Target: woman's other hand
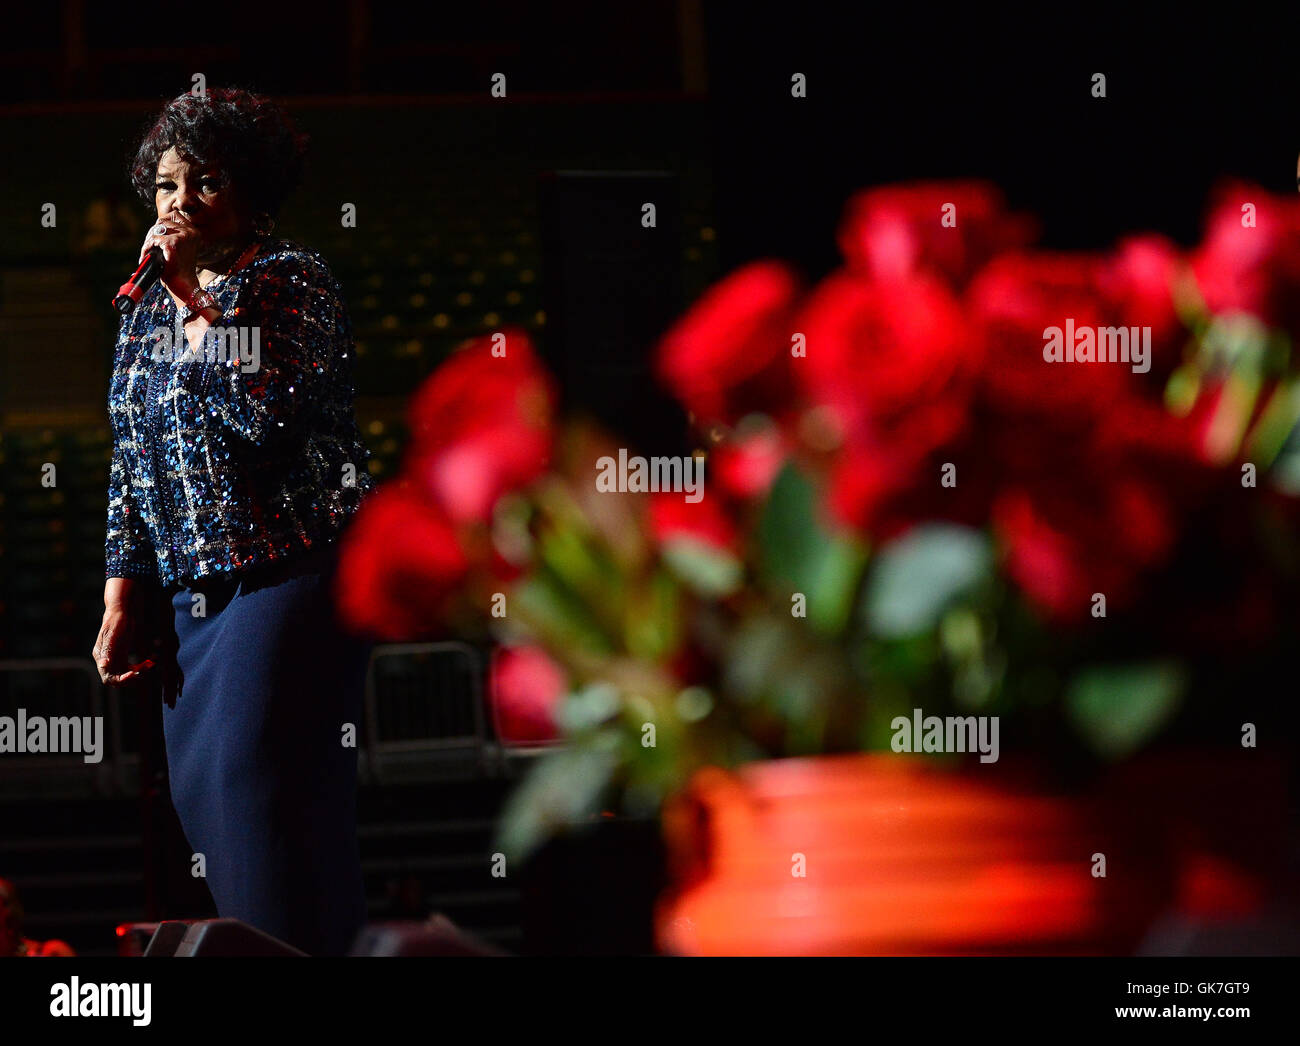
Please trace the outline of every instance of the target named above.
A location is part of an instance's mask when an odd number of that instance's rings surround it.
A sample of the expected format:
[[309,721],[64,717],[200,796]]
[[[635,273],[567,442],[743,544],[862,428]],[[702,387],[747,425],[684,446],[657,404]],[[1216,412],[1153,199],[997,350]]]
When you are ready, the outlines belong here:
[[123,578],[110,578],[105,582],[105,609],[100,631],[92,650],[92,654],[103,683],[110,686],[119,686],[136,678],[154,665],[152,658],[131,666],[127,661],[138,632],[139,599],[135,595],[133,581]]

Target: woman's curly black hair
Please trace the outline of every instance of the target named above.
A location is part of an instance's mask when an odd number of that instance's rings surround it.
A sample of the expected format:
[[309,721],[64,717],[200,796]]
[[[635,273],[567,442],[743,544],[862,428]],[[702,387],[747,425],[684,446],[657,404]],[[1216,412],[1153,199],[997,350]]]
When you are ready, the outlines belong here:
[[182,94],[170,101],[142,139],[131,165],[130,179],[140,197],[152,208],[155,198],[156,171],[159,159],[173,146],[199,163],[215,165],[246,201],[252,214],[265,213],[274,218],[303,175],[309,137],[299,132],[285,112],[268,99],[241,88],[209,88],[202,95]]

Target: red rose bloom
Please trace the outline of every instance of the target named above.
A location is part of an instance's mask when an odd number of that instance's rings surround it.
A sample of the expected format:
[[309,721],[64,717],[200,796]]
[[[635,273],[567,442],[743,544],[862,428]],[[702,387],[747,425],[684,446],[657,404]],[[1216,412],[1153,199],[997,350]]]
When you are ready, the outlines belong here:
[[656,351],[656,369],[662,383],[702,422],[720,421],[732,425],[746,413],[764,411],[782,402],[788,389],[786,374],[794,330],[792,315],[798,292],[797,280],[783,264],[764,260],[744,266],[708,290],[662,338]]
[[1171,557],[1185,518],[1202,495],[1194,426],[1165,412],[1158,388],[1128,362],[1045,360],[1048,328],[1058,328],[1064,341],[1070,329],[1152,326],[1152,356],[1180,342],[1170,284],[1180,263],[1175,250],[1159,238],[1133,238],[1111,255],[1021,251],[994,259],[972,282],[968,298],[988,360],[980,389],[976,439],[990,468],[975,478],[991,495],[991,519],[1005,549],[1007,571],[1029,598],[1059,624],[1087,619],[1093,593],[1105,594],[1109,609],[1121,609],[1136,600],[1142,577]]
[[699,502],[687,502],[683,494],[674,492],[657,492],[650,495],[649,508],[650,529],[656,543],[662,545],[676,538],[689,538],[725,551],[735,551],[738,539],[735,526],[722,510],[716,497],[706,493]]
[[930,454],[958,439],[966,430],[979,362],[980,343],[971,336],[959,302],[940,281],[924,275],[887,280],[865,280],[842,271],[827,278],[809,297],[797,321],[807,336],[808,358],[793,360],[796,377],[807,401],[831,410],[842,443],[832,468],[831,505],[841,520],[874,534],[882,523],[887,503],[915,487],[937,488],[938,476],[922,464]]
[[555,740],[559,733],[555,720],[556,711],[569,685],[563,671],[541,647],[533,646],[500,648],[495,654],[490,684],[490,696],[495,729],[499,739],[506,744],[534,743]]
[[[1215,188],[1203,242],[1193,253],[1191,265],[1204,302],[1211,312],[1244,311],[1254,315],[1267,324],[1287,328],[1293,336],[1300,332],[1300,221],[1300,199],[1278,196],[1252,184],[1230,181]],[[1246,204],[1254,205],[1253,225],[1243,225]]]
[[549,459],[552,436],[551,424],[555,393],[552,380],[537,361],[526,333],[506,331],[505,356],[492,356],[493,339],[483,336],[464,345],[428,379],[411,402],[409,414],[412,437],[405,468],[456,523],[487,521],[498,497],[527,484],[543,471]]
[[1002,408],[1038,415],[1079,414],[1094,418],[1098,409],[1141,387],[1130,364],[1119,362],[1051,362],[1044,357],[1048,328],[1059,328],[1064,337],[1069,320],[1075,329],[1108,327],[1117,323],[1099,285],[1104,260],[1099,255],[1058,252],[1018,252],[996,258],[972,281],[967,298],[987,357],[982,382],[992,402]]
[[1206,500],[1213,477],[1197,458],[1193,424],[1166,414],[1159,405],[1128,396],[1090,420],[1073,415],[1027,419],[1004,414],[997,419],[997,434],[988,447],[998,465],[991,519],[1007,550],[1007,570],[1031,600],[1061,624],[1088,618],[1093,592],[1106,594],[1108,610],[1123,610],[1138,598],[1142,577],[1170,560],[1185,523]]
[[343,536],[335,590],[340,614],[351,629],[387,641],[419,639],[437,632],[447,598],[468,572],[468,563],[450,521],[409,483],[398,481],[375,490],[365,501]]
[[873,537],[884,539],[930,513],[921,508],[899,518],[899,505],[916,492],[923,480],[922,456],[897,447],[855,445],[840,453],[831,467],[827,504],[837,520]]
[[[871,188],[852,196],[846,205],[838,232],[839,247],[851,271],[870,278],[896,278],[924,271],[940,275],[959,287],[988,259],[1000,251],[1029,244],[1037,234],[1037,222],[1031,216],[1007,213],[1001,192],[991,183],[977,181],[925,182]],[[953,204],[949,226],[945,224],[945,204]]]
[[1178,528],[1174,507],[1157,484],[1132,477],[1096,482],[1064,479],[1058,483],[1025,489],[1009,486],[998,495],[993,508],[994,527],[1005,544],[1007,572],[1031,600],[1059,624],[1076,623],[1090,617],[1094,593],[1105,595],[1108,612],[1126,608],[1135,599],[1141,574],[1164,561],[1173,548]]
[[959,302],[938,282],[922,276],[892,281],[866,281],[842,272],[827,277],[808,299],[797,322],[807,336],[808,356],[794,361],[796,375],[810,401],[831,407],[850,441],[869,433],[886,434],[920,452],[949,440],[963,425],[973,377],[979,364],[978,345],[971,344]]
[[1123,239],[1116,251],[1104,260],[1098,271],[1098,287],[1112,312],[1115,325],[1151,328],[1152,372],[1165,377],[1179,363],[1180,351],[1188,333],[1175,308],[1174,285],[1188,266],[1177,246],[1166,238],[1155,234],[1146,234]]
[[766,494],[789,454],[789,441],[782,428],[777,425],[770,425],[749,433],[738,433],[715,449],[709,456],[709,475],[718,488],[731,497],[740,500],[748,500],[761,497]]

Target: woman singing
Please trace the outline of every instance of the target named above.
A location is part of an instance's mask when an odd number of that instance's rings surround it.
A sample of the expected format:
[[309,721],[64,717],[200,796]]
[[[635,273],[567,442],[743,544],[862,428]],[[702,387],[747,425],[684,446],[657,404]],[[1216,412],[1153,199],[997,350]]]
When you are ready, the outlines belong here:
[[[173,804],[221,915],[243,920],[312,954],[345,954],[366,915],[355,823],[356,748],[369,643],[344,631],[334,616],[331,592],[338,536],[372,485],[353,411],[353,334],[340,289],[320,253],[271,235],[274,217],[302,171],[306,140],[275,105],[246,91],[209,89],[204,96],[182,95],[169,102],[137,148],[131,181],[157,214],[140,252],[159,246],[165,257],[164,274],[120,325],[108,398],[113,440],[106,546],[105,613],[93,653],[105,684],[120,685],[153,668],[164,673],[163,721]],[[132,664],[153,643],[160,657]],[[161,604],[163,629],[149,624]]]

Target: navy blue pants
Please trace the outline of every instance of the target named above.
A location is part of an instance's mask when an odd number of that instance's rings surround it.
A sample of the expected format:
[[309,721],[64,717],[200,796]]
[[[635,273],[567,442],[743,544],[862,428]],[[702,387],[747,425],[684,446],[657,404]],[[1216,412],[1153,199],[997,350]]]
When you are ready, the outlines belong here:
[[[346,725],[360,738],[365,672],[371,644],[345,633],[336,622],[330,592],[338,548],[329,544],[290,562],[177,589],[171,596],[182,690],[173,707],[164,706],[163,722],[173,804],[193,852],[204,854],[207,884],[220,916],[238,918],[313,955],[345,955],[365,920],[366,909],[356,830],[357,747],[344,741]],[[196,593],[206,600],[203,616],[195,616]]]

